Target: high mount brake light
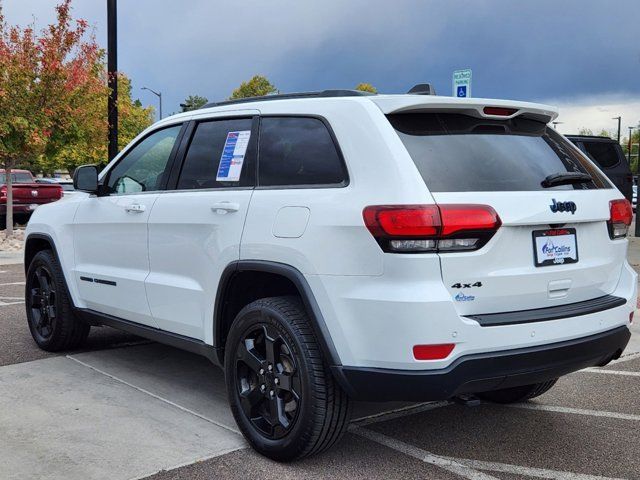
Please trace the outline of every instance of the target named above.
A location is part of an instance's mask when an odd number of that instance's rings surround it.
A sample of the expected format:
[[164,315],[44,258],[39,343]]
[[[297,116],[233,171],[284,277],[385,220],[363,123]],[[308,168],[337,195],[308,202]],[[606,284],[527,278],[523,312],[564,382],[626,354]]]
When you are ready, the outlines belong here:
[[402,253],[475,250],[485,245],[502,224],[494,208],[486,205],[442,204],[440,205],[391,205],[369,206],[363,210],[363,217],[366,226],[385,252]]
[[608,222],[609,235],[611,239],[617,239],[626,237],[628,230],[633,218],[633,212],[631,204],[627,199],[619,199],[617,200],[610,201],[610,218]]
[[518,109],[511,108],[497,107],[492,107],[488,106],[483,109],[484,114],[488,115],[497,116],[510,116],[516,113]]

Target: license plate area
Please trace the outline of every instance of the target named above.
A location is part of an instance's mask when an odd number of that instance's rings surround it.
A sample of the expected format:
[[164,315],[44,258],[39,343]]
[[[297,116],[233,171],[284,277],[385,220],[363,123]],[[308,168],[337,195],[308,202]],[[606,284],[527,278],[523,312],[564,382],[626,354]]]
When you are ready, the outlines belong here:
[[578,263],[577,237],[575,228],[558,228],[560,229],[537,230],[532,232],[533,236],[534,262],[536,267],[540,267],[572,263]]

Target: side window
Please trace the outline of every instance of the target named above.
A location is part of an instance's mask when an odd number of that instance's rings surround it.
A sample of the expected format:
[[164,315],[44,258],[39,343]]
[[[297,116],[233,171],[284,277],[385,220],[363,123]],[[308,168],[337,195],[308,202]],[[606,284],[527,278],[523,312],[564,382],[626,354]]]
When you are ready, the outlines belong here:
[[107,184],[111,193],[124,194],[160,190],[163,186],[167,173],[168,161],[182,125],[177,125],[154,132],[131,149],[112,169],[109,173]]
[[618,164],[620,160],[616,148],[616,144],[612,142],[583,142],[586,151],[589,157],[597,163],[601,168],[610,168]]
[[237,186],[253,186],[255,174],[255,140],[251,134],[253,120],[249,118],[201,121],[196,128],[186,154],[177,185],[177,190],[188,189],[204,189]]
[[327,185],[346,184],[347,177],[341,157],[327,128],[321,120],[314,118],[290,117],[263,117],[261,121],[259,156],[259,185],[264,186]]

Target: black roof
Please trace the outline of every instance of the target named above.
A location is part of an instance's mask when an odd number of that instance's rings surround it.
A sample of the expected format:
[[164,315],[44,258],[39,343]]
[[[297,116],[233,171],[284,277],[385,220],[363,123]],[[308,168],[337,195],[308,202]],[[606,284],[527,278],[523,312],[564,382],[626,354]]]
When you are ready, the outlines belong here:
[[363,96],[368,96],[375,95],[374,93],[359,91],[360,90],[335,89],[329,90],[306,92],[277,94],[262,96],[251,97],[208,103],[201,108],[207,108],[226,105],[255,102],[276,100],[289,99],[312,98],[348,97]]

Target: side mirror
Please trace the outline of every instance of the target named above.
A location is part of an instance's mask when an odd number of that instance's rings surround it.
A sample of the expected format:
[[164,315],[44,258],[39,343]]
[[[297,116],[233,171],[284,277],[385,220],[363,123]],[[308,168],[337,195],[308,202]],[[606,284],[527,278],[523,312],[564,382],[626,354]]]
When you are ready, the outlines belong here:
[[99,188],[98,183],[98,171],[96,165],[84,165],[76,168],[73,178],[73,185],[76,190],[92,193],[97,193]]

